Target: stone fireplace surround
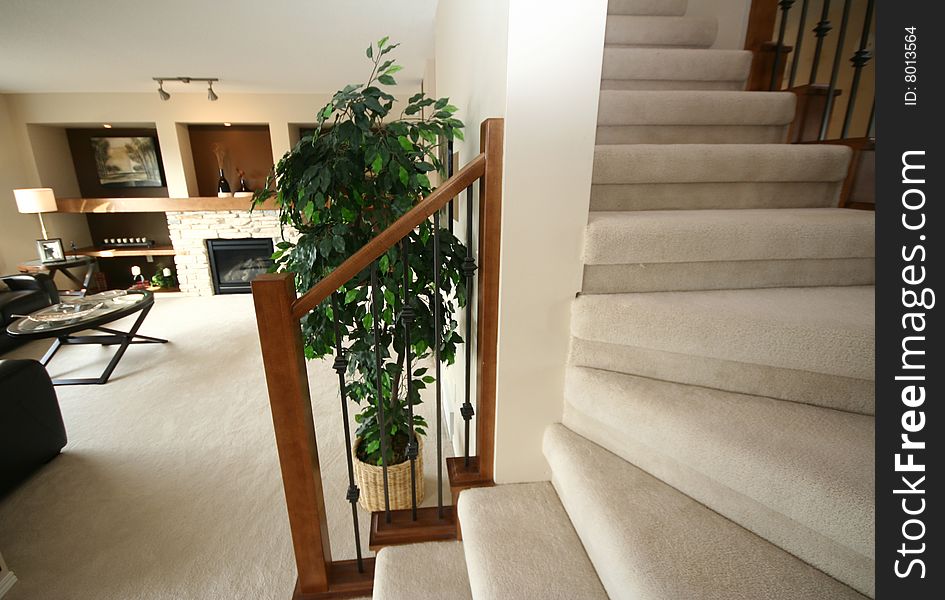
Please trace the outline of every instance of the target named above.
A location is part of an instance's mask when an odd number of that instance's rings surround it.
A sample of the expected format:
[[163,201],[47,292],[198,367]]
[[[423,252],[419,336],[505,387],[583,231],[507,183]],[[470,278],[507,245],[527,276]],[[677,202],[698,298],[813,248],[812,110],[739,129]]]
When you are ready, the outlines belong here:
[[[249,210],[166,212],[171,241],[176,253],[175,258],[176,270],[181,292],[203,296],[214,295],[206,239],[272,238],[274,245],[282,240],[278,210]],[[295,230],[286,229],[286,238],[292,239]]]

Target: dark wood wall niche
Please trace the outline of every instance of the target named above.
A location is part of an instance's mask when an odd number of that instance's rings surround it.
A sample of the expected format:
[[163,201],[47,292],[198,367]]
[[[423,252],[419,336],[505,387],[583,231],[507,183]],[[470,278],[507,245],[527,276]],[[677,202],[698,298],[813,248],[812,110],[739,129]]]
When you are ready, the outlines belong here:
[[238,168],[245,172],[245,180],[250,190],[262,189],[273,165],[272,149],[269,128],[265,125],[235,125],[228,127],[221,125],[188,125],[189,136],[198,186],[199,197],[216,197],[219,174],[217,158],[214,152],[214,145],[219,144],[223,151],[223,169],[232,191],[236,192],[239,188]]
[[144,197],[168,197],[168,191],[166,185],[159,187],[116,187],[101,185],[99,178],[91,138],[96,137],[153,137],[162,181],[166,182],[162,158],[156,128],[97,128],[93,129],[79,128],[67,128],[66,132],[81,195],[85,198]]

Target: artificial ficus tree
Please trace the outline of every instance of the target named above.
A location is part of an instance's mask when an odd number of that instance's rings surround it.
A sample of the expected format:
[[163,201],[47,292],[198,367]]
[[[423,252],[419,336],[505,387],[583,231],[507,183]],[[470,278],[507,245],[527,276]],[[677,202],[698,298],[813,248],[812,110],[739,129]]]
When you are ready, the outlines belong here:
[[[396,47],[385,37],[365,50],[373,68],[365,84],[351,84],[336,93],[318,113],[315,131],[305,136],[278,162],[264,189],[254,195],[255,205],[274,197],[280,209],[281,223],[299,231],[296,242],[282,241],[277,246],[274,269],[296,273],[297,290],[304,293],[432,191],[429,173],[444,171],[439,156],[440,146],[455,138],[462,139],[463,123],[453,116],[457,110],[446,98],[432,99],[421,92],[411,96],[398,115],[394,110],[396,98],[382,88],[397,84],[394,75],[402,69],[389,55]],[[440,229],[440,264],[434,264],[433,225],[427,220],[375,262],[379,295],[372,294],[370,269],[365,270],[301,320],[306,355],[310,360],[335,354],[337,324],[348,361],[348,394],[362,408],[357,416],[358,458],[370,464],[381,464],[380,426],[378,415],[376,348],[380,353],[381,398],[389,441],[387,464],[404,462],[410,433],[408,405],[420,404],[420,391],[435,381],[422,362],[430,357],[435,341],[433,306],[438,303],[441,311],[441,359],[452,364],[461,340],[453,313],[467,303],[467,292],[461,266],[467,250],[447,229]],[[413,310],[410,338],[414,360],[412,373],[407,373],[403,310],[405,300]],[[412,424],[417,433],[425,436],[427,423],[416,413]],[[379,344],[375,345],[373,306],[377,302]],[[434,289],[434,269],[440,270],[440,290]],[[409,288],[404,289],[405,268]]]

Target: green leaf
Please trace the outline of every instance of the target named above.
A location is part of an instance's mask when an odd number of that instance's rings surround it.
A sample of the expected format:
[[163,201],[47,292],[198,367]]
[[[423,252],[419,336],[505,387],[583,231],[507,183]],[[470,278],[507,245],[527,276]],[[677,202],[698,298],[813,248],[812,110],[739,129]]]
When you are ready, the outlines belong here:
[[399,65],[392,65],[384,71],[384,74],[388,75],[392,75],[404,69],[403,68],[403,67]]
[[373,46],[368,46],[368,48],[366,50],[366,56],[369,58],[373,58]]
[[417,174],[417,180],[419,184],[425,187],[430,188],[431,184],[427,175],[423,174]]
[[345,304],[349,304],[353,302],[357,298],[359,291],[358,287],[347,291],[345,297]]
[[389,36],[384,36],[384,37],[380,39],[377,43],[378,48],[383,48],[389,39]]
[[364,315],[362,319],[362,323],[365,329],[371,330],[373,327],[373,315],[369,312]]
[[435,378],[432,376],[425,376],[420,379],[425,383],[430,384],[431,384],[435,382]]
[[374,160],[371,165],[371,170],[376,173],[380,172],[382,168],[384,163],[383,159],[381,155],[377,155],[377,156]]
[[407,171],[403,166],[399,166],[399,170],[398,173],[400,181],[405,185],[407,185],[409,180],[409,175]]
[[324,118],[329,118],[334,110],[334,109],[333,105],[329,103],[324,109],[322,114]]
[[414,146],[412,142],[405,136],[401,135],[397,139],[403,149],[409,151],[413,150]]
[[385,74],[379,76],[378,79],[379,82],[385,85],[396,85],[396,80],[390,75]]
[[390,261],[389,256],[386,254],[379,259],[378,269],[383,273],[386,273],[390,267]]

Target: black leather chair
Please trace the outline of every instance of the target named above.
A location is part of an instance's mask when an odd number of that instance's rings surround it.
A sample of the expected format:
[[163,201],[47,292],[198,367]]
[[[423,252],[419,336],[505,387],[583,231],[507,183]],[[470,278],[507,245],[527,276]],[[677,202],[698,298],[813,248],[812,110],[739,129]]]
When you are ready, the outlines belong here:
[[54,387],[44,367],[36,360],[0,360],[0,498],[31,474],[58,455],[67,442],[66,433]]
[[6,333],[6,326],[20,315],[24,315],[59,302],[58,292],[51,278],[44,274],[17,275],[0,276],[0,280],[8,287],[9,291],[0,291],[0,354],[20,343]]

